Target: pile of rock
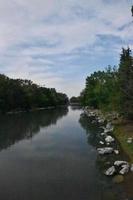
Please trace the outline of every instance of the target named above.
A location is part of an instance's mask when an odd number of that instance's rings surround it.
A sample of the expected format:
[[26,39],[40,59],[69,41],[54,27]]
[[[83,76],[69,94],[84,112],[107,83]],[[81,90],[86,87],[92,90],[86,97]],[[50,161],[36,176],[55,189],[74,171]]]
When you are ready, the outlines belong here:
[[[111,122],[106,119],[103,116],[99,111],[95,110],[94,111],[90,110],[86,110],[85,113],[86,115],[92,119],[92,123],[99,123],[103,132],[100,133],[100,137],[99,145],[103,147],[97,148],[98,154],[102,156],[105,155],[113,154],[113,153],[117,155],[119,154],[119,150],[117,149],[117,145],[113,145],[116,144],[117,144],[114,137],[111,135],[113,135],[114,127]],[[120,161],[118,160],[113,162],[112,166],[111,166],[106,170],[105,170],[104,174],[108,176],[111,176],[115,175],[121,178],[121,181],[123,176],[123,175],[128,173],[129,171],[133,172],[133,164],[130,165],[127,161]],[[109,118],[113,120],[119,117],[117,115],[116,113],[113,113],[113,116],[110,114]],[[133,138],[128,138],[127,141],[128,144],[130,144],[133,142]]]
[[126,174],[130,171],[133,172],[133,164],[130,165],[127,161],[115,161],[113,165],[114,166],[109,167],[105,172],[105,175],[110,176],[115,175],[113,174],[118,174],[122,175]]

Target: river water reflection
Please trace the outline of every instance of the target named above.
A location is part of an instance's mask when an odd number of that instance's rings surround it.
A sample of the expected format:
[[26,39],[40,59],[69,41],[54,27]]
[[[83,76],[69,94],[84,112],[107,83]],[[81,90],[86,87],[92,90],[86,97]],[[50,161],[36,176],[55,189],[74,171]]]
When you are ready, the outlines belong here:
[[95,143],[95,134],[99,129],[96,127],[90,127],[87,120],[81,118],[82,109],[62,108],[57,109],[47,110],[13,115],[3,116],[0,117],[0,199],[3,200],[79,200],[108,200],[119,199],[124,200],[125,196],[122,185],[114,185],[111,180],[104,176],[100,171],[97,163],[97,157],[98,157],[94,143]]

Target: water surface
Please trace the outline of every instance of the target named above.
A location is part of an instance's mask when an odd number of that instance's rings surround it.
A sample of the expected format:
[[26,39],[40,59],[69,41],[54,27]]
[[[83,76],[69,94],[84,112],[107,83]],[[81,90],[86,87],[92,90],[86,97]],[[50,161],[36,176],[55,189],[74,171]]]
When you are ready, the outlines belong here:
[[81,119],[80,115],[83,111],[81,109],[61,108],[50,110],[38,111],[30,113],[2,116],[0,118],[0,199],[3,200],[68,200],[103,200],[124,199],[125,197],[121,185],[114,185],[111,180],[104,176],[101,172],[99,168],[97,152],[95,146],[95,134],[98,130],[97,127],[91,127],[87,121],[88,120]]

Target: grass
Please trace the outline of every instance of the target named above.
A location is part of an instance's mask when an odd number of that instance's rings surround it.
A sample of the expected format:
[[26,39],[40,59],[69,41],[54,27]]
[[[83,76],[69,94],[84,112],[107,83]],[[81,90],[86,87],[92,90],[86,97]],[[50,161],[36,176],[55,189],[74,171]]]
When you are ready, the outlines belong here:
[[114,133],[116,137],[120,143],[124,151],[128,156],[130,160],[131,163],[133,163],[133,143],[129,144],[128,145],[127,140],[129,137],[133,137],[133,124],[131,122],[127,122],[125,123],[121,123],[123,124],[116,125]]

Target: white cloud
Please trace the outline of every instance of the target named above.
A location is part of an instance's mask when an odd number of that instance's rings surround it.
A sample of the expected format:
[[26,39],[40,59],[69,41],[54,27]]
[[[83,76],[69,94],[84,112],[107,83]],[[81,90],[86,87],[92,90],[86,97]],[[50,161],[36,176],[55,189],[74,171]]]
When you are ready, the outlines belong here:
[[[71,81],[69,84],[73,84],[73,87],[67,87],[66,83],[69,79],[69,75],[64,76],[63,72],[68,70],[68,66],[71,62],[69,69],[72,77],[77,70],[72,67],[72,63],[79,65],[79,60],[83,61],[84,55],[88,54],[90,56],[90,60],[95,58],[102,59],[105,53],[109,54],[113,56],[113,52],[119,53],[121,46],[126,44],[132,47],[133,43],[132,34],[133,36],[133,27],[131,22],[132,20],[130,10],[131,1],[123,0],[114,1],[102,0],[69,0],[65,1],[57,0],[0,0],[0,61],[0,72],[8,75],[12,77],[16,77],[29,78],[39,83],[46,83],[47,86],[56,87],[60,90],[64,90],[71,94],[77,93],[81,90],[80,83],[82,86],[83,80],[82,76],[79,83],[77,78],[78,86]],[[106,35],[119,38],[121,40],[110,43],[111,46],[108,47],[105,40],[99,44],[99,40],[98,35]],[[89,60],[87,65],[91,66]],[[55,70],[58,66],[58,72]],[[59,71],[59,66],[60,68],[60,74]]]

